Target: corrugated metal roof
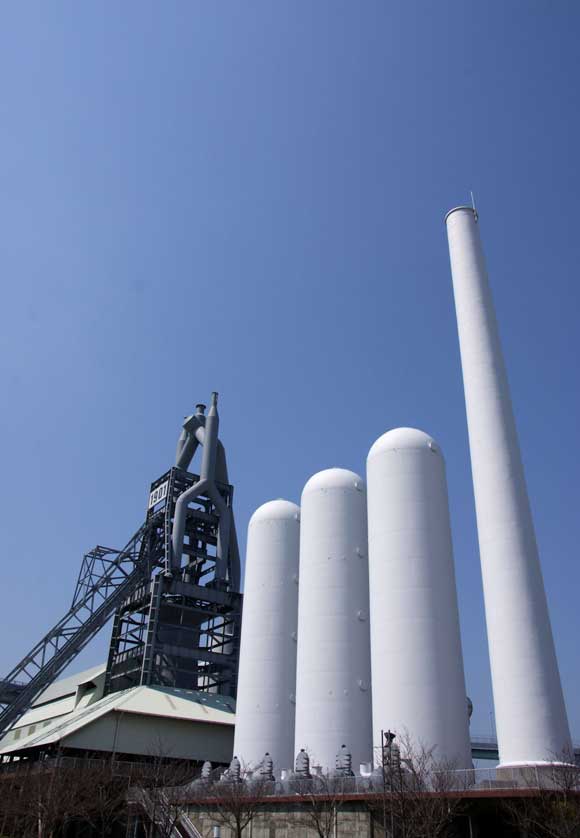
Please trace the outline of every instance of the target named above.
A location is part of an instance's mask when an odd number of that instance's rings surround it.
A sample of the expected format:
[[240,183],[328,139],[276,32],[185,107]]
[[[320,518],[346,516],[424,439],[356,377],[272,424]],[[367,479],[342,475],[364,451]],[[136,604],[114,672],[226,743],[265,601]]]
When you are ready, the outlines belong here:
[[173,688],[153,687],[146,687],[142,686],[126,691],[127,695],[115,708],[124,712],[128,712],[190,720],[203,721],[220,724],[233,724],[235,701],[226,697]]
[[0,748],[0,755],[8,754],[27,749],[44,747],[61,742],[73,733],[90,724],[107,713],[114,712],[130,713],[232,726],[235,721],[235,700],[228,697],[172,688],[139,686],[108,695],[86,708],[78,708],[67,716],[55,720],[38,732],[9,743]]
[[67,695],[62,698],[50,702],[49,705],[34,706],[21,717],[11,730],[25,727],[29,725],[54,719],[54,718],[72,713],[75,708],[75,693],[71,695]]
[[88,669],[76,674],[60,680],[53,683],[43,691],[33,703],[33,707],[62,698],[69,695],[74,695],[78,687],[104,674],[106,670],[106,664],[104,663]]

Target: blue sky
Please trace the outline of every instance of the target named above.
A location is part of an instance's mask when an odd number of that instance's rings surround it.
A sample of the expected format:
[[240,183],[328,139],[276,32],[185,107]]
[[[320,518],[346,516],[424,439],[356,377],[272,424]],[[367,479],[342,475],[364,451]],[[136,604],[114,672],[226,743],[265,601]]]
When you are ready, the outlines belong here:
[[[333,0],[288,0],[74,3],[56,2],[4,4],[0,29],[0,263],[2,282],[0,375],[3,408],[0,414],[2,573],[0,591],[0,671],[7,672],[69,606],[82,554],[97,543],[121,547],[142,522],[149,483],[172,464],[181,417],[217,389],[242,541],[252,509],[275,496],[297,500],[308,476],[335,464],[363,472],[367,450],[380,433],[402,424],[423,428],[439,440],[447,461],[468,692],[475,701],[474,732],[490,733],[492,703],[460,363],[443,215],[475,191],[512,389],[572,731],[580,741],[578,637],[579,545],[578,436],[579,181],[578,50],[580,8],[576,2],[444,0],[440,3]],[[76,666],[102,660],[108,641],[105,631]]]

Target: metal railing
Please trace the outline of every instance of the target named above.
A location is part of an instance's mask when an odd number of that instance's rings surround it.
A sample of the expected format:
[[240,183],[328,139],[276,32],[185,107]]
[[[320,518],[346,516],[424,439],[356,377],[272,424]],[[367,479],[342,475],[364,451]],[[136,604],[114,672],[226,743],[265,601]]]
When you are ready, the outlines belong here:
[[[478,768],[455,771],[435,772],[421,776],[405,771],[391,775],[386,771],[384,780],[380,769],[367,776],[355,776],[349,777],[314,775],[309,779],[298,778],[278,779],[270,783],[252,779],[242,780],[250,797],[254,789],[257,795],[270,798],[312,795],[339,795],[408,794],[449,794],[514,790],[535,790],[580,792],[580,769],[570,766],[525,766],[513,768]],[[219,782],[206,784],[197,782],[192,785],[191,801],[218,799],[220,795]]]
[[197,829],[189,816],[184,810],[179,811],[177,799],[171,800],[165,789],[158,789],[154,791],[155,801],[150,790],[139,787],[131,787],[128,792],[128,802],[142,810],[157,829],[164,835],[169,831],[171,838],[204,838]]

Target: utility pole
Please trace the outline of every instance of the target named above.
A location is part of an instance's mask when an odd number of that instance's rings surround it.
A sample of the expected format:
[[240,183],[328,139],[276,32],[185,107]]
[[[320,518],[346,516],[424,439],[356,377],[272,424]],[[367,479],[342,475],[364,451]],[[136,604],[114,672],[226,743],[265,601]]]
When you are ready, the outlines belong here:
[[392,743],[395,738],[395,734],[389,730],[385,731],[381,729],[381,744],[382,766],[383,790],[383,827],[386,832],[386,786],[385,765],[388,764],[389,768],[389,783],[390,805],[390,838],[394,838],[394,815],[392,802],[393,792],[392,761]]

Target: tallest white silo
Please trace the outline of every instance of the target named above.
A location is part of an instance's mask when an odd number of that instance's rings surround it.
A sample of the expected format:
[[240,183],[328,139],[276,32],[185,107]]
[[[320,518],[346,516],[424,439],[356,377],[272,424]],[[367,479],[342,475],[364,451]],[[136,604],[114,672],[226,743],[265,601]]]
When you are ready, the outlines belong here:
[[464,384],[477,521],[500,761],[504,765],[551,761],[572,748],[534,530],[505,367],[479,233],[478,218],[473,208],[463,206],[451,210],[446,217]]
[[398,734],[398,741],[403,753],[411,748],[419,753],[423,748],[432,753],[438,764],[466,770],[472,766],[468,718],[444,459],[439,445],[424,432],[411,428],[398,428],[385,433],[374,443],[367,458],[370,616],[373,736],[374,745],[381,744],[381,732],[390,729]]

